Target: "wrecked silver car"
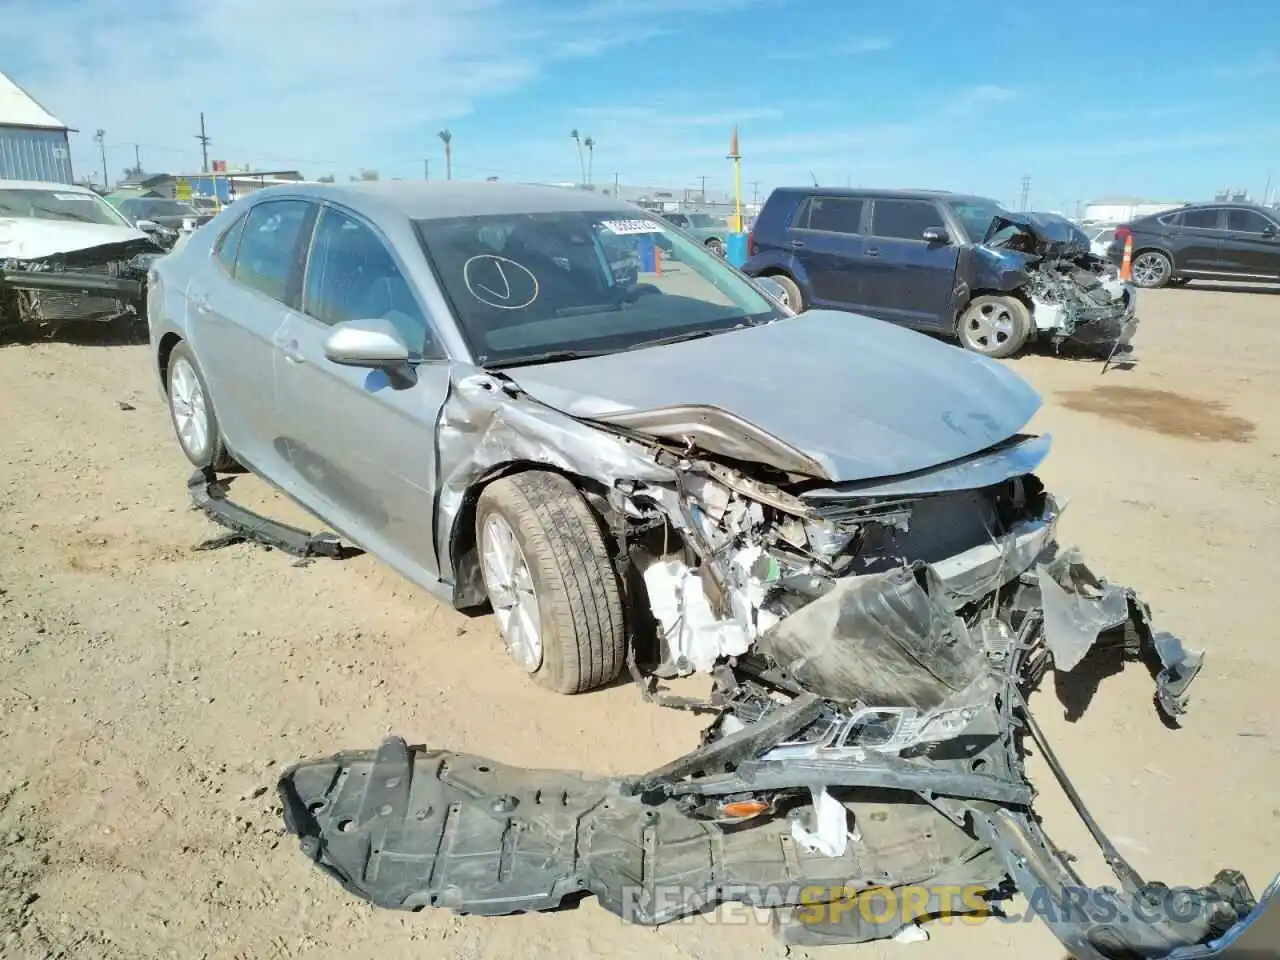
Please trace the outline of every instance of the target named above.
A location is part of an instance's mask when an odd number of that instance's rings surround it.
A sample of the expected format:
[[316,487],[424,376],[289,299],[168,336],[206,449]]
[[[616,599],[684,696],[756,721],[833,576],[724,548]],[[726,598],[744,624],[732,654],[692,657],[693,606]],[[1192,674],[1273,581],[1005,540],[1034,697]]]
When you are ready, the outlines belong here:
[[[1028,710],[1026,696],[1047,670],[1068,671],[1103,652],[1146,664],[1154,679],[1156,707],[1172,720],[1183,712],[1203,655],[1152,629],[1150,610],[1130,591],[1101,578],[1054,538],[1062,507],[1035,476],[1050,440],[1025,432],[1040,397],[1002,365],[869,318],[818,310],[796,316],[708,251],[631,206],[581,191],[507,185],[396,183],[270,187],[224,213],[157,265],[150,338],[197,505],[232,531],[304,555],[339,555],[340,540],[281,525],[233,502],[236,462],[283,489],[344,537],[459,609],[492,609],[514,661],[541,684],[569,694],[602,686],[627,669],[646,700],[714,715],[701,746],[657,770],[620,780],[524,769],[391,738],[377,749],[299,764],[280,780],[285,819],[307,855],[354,894],[391,908],[439,906],[479,915],[550,909],[588,892],[629,921],[657,925],[733,899],[773,909],[787,943],[859,942],[897,935],[938,913],[995,911],[1015,889],[1024,892],[1076,958],[1200,957],[1255,931],[1271,891],[1258,901],[1241,875],[1226,869],[1201,888],[1171,887],[1142,878],[1094,823]],[[1040,828],[1022,764],[1029,737],[1071,797],[1117,876],[1118,886],[1090,890]],[[674,698],[660,680],[698,672],[711,677],[706,700]],[[869,896],[894,899],[894,910],[847,909]],[[640,271],[612,262],[630,244]]]
[[70,185],[17,181],[0,181],[0,328],[25,324],[50,325],[82,321],[108,321],[126,317],[142,317],[145,313],[148,269],[164,251],[88,188]]

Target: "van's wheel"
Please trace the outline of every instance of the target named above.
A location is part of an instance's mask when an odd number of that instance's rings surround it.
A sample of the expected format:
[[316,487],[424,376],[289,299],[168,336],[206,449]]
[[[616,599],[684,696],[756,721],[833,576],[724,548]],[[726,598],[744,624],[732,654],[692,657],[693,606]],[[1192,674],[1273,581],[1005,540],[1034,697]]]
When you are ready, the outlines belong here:
[[792,310],[797,313],[803,312],[804,308],[803,297],[799,287],[790,277],[783,274],[772,274],[767,277],[780,285],[785,292],[787,300],[786,305]]
[[175,344],[168,358],[166,376],[166,390],[171,418],[180,446],[190,462],[198,468],[224,472],[234,470],[239,466],[226,448],[211,401],[206,381],[186,341]]
[[482,578],[508,652],[538,683],[556,692],[574,694],[600,687],[617,677],[625,661],[626,637],[623,608],[618,580],[598,520],[568,478],[547,471],[530,471],[497,480],[485,488],[478,501],[476,531]]
[[958,338],[965,348],[992,358],[1009,358],[1024,346],[1031,333],[1031,318],[1029,308],[1020,300],[1012,296],[983,295],[973,299],[963,312],[957,327]]

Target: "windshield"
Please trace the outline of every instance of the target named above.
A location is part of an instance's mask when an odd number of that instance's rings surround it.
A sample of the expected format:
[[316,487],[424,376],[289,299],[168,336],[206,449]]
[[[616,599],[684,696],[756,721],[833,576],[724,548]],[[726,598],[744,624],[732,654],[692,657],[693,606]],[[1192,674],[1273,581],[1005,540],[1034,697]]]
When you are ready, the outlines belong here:
[[660,340],[706,335],[779,318],[784,314],[753,285],[717,257],[651,219],[628,219],[624,212],[563,212],[452,218],[416,222],[440,282],[479,364],[498,366],[565,358],[554,354],[594,355],[642,347]]
[[979,198],[969,198],[971,199],[946,201],[948,205],[960,221],[970,241],[976,243],[981,243],[994,217],[1006,213],[996,201]]
[[143,218],[152,217],[196,217],[199,213],[190,205],[179,201],[161,200],[138,201],[133,208],[136,215]]
[[695,213],[688,216],[690,226],[698,228],[715,227],[720,225],[718,220],[707,214],[703,213]]
[[71,191],[24,189],[0,189],[0,217],[32,218],[45,220],[68,221],[115,226],[124,226],[128,223],[108,204],[95,194]]

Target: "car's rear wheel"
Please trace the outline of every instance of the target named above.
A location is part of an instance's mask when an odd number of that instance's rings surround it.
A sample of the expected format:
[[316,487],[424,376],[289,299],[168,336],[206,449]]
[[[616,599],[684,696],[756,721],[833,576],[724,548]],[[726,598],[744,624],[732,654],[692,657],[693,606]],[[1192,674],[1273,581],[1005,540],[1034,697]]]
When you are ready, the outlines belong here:
[[786,305],[795,312],[800,314],[804,309],[803,296],[797,284],[790,277],[783,274],[772,274],[767,277],[782,287],[786,295]]
[[1031,316],[1026,304],[1013,296],[983,295],[973,299],[963,313],[957,327],[958,338],[965,348],[992,358],[1009,358],[1023,347],[1031,333]]
[[626,656],[626,632],[619,582],[609,556],[599,522],[571,482],[557,473],[530,471],[495,481],[483,490],[477,507],[476,532],[483,581],[505,645],[513,659],[540,684],[559,693],[574,694],[600,687],[618,676]]
[[191,350],[185,341],[177,344],[169,354],[166,375],[167,396],[171,418],[179,443],[185,455],[194,466],[222,471],[236,468],[236,462],[226,449],[209,395],[207,384]]
[[1152,289],[1163,287],[1173,279],[1173,266],[1169,257],[1163,252],[1156,250],[1145,250],[1133,257],[1131,268],[1133,281],[1138,287]]

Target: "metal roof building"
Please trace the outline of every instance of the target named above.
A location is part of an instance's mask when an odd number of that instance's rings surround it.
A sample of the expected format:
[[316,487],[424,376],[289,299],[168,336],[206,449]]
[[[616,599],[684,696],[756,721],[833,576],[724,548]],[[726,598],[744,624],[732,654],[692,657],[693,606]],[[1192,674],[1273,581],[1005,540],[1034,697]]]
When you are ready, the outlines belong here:
[[16,83],[0,72],[0,179],[73,183],[72,168],[67,127],[46,110]]

